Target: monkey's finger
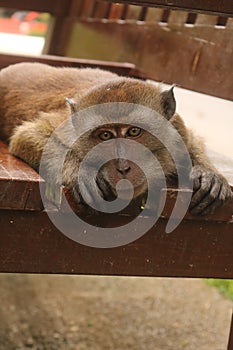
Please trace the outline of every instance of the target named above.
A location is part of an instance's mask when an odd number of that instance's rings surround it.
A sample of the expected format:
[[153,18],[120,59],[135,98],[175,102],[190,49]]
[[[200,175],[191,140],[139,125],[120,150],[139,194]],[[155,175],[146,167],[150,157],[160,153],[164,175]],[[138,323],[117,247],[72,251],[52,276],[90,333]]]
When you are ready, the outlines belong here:
[[229,184],[225,181],[224,180],[222,187],[219,197],[219,198],[221,201],[225,201],[225,200],[233,198],[233,193],[231,189]]
[[197,167],[193,168],[190,174],[190,178],[193,182],[193,188],[194,192],[200,188],[201,184],[201,178],[202,172],[198,169],[196,168]]
[[203,197],[199,203],[197,203],[193,208],[192,206],[191,214],[196,215],[204,215],[208,213],[211,213],[215,208],[221,204],[221,201],[219,200],[219,196],[221,189],[221,183],[215,176],[212,181],[212,187],[211,187],[209,192]]
[[78,188],[74,187],[72,189],[72,194],[74,198],[74,200],[75,200],[77,204],[82,204],[83,200],[81,196]]
[[217,208],[228,202],[232,197],[233,199],[233,194],[229,185],[225,182],[223,182],[220,189],[218,196],[202,213],[202,215],[204,215],[212,213]]
[[203,200],[210,191],[212,186],[212,182],[207,175],[203,177],[199,178],[200,184],[199,188],[195,191],[190,204],[190,210],[191,210],[198,205],[203,202]]

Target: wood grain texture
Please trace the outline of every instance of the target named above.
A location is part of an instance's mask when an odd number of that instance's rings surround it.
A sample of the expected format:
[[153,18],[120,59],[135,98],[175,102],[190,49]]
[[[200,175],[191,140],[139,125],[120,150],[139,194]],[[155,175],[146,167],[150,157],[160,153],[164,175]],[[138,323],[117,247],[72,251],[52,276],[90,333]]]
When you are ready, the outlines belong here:
[[203,13],[222,15],[233,16],[233,2],[226,0],[204,0],[206,1],[200,0],[195,1],[191,0],[174,0],[170,1],[164,0],[122,0],[117,1],[107,0],[108,2],[112,2],[132,4],[141,6],[156,7],[169,8],[173,10],[183,10],[192,12]]
[[22,161],[11,155],[8,150],[7,146],[0,141],[0,208],[15,210],[42,210],[43,208],[39,188],[39,184],[43,181],[40,177],[32,168]]
[[[19,159],[10,154],[6,145],[0,141],[0,209],[23,210],[33,210],[37,211],[43,209],[43,205],[41,199],[39,185],[44,184],[44,180],[28,165]],[[187,219],[196,221],[223,221],[227,222],[232,219],[233,211],[233,200],[222,207],[218,209],[211,215],[203,217],[194,217],[187,213],[185,217]],[[170,216],[176,200],[178,192],[183,192],[174,188],[169,188],[161,192],[161,197],[166,198],[165,206],[161,217],[168,219]],[[64,193],[73,209],[78,213],[79,209],[74,202],[70,193],[67,189],[64,189]],[[62,200],[59,209],[67,212],[66,206]]]
[[[166,235],[165,230],[167,220],[161,218],[154,227],[142,237],[134,242],[121,247],[105,249],[98,249],[85,246],[71,240],[55,228],[45,212],[40,212],[1,210],[0,215],[1,232],[0,239],[0,272],[9,272],[54,273],[113,275],[123,275],[173,277],[200,277],[233,278],[233,223],[204,221],[194,222],[185,219],[174,232]],[[117,225],[124,224],[124,219],[117,218]]]
[[57,56],[50,55],[32,56],[17,55],[5,54],[0,54],[0,70],[10,65],[22,62],[37,62],[47,64],[54,66],[64,67],[87,68],[100,68],[125,76],[132,76],[139,77],[143,75],[137,68],[134,63],[126,63],[95,60],[82,59]]

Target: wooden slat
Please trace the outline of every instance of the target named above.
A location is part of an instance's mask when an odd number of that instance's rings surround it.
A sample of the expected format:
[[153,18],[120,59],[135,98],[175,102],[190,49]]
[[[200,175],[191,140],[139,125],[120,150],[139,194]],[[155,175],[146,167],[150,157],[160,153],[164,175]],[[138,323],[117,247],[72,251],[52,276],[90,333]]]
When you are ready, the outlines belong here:
[[226,26],[227,24],[228,18],[219,16],[217,19],[216,24],[218,26]]
[[[152,229],[138,240],[125,246],[108,249],[95,249],[75,243],[69,239],[56,229],[45,212],[41,210],[41,202],[38,187],[40,178],[32,169],[22,162],[9,154],[5,145],[1,144],[1,161],[0,182],[1,204],[5,209],[0,211],[0,225],[1,229],[0,242],[0,272],[60,273],[93,274],[186,277],[218,277],[233,278],[233,239],[232,232],[233,226],[232,215],[232,203],[216,212],[214,217],[205,217],[194,220],[188,215],[173,233],[166,234],[165,229],[174,200],[174,193],[169,197],[164,210],[163,215]],[[103,215],[85,217],[94,225],[106,223],[108,227],[124,225],[130,218],[126,216],[114,215],[110,217]],[[63,211],[61,215],[65,218],[70,213]],[[53,216],[57,214],[53,210]]]
[[143,6],[156,7],[169,8],[172,10],[183,10],[192,12],[203,13],[213,14],[227,16],[233,16],[233,2],[228,0],[198,0],[195,1],[191,0],[175,0],[171,1],[163,0],[118,0],[120,1],[105,0],[105,1],[131,4]]
[[[163,9],[159,8],[148,8],[148,11],[146,19],[147,23],[159,22],[161,20],[162,14]],[[132,5],[130,6],[129,4],[129,8],[133,7],[132,6]]]
[[95,5],[96,1],[94,0],[83,0],[82,2],[82,6],[81,11],[79,15],[79,17],[88,18],[90,17],[94,10]]
[[120,75],[130,76],[134,76],[143,77],[143,74],[138,70],[134,64],[128,63],[113,62],[107,61],[91,60],[71,58],[49,55],[43,55],[34,57],[32,56],[24,56],[5,54],[0,54],[0,69],[4,68],[10,65],[22,62],[38,62],[48,64],[54,66],[75,67],[79,68],[81,67],[100,68],[105,69],[111,71]]
[[188,13],[187,19],[186,22],[188,24],[195,24],[197,18],[197,14],[193,13]]
[[[233,5],[232,1],[224,0],[220,1],[216,0],[209,1],[198,0],[194,1],[190,0],[175,0],[171,2],[164,0],[122,0],[116,1],[106,0],[104,1],[113,2],[131,4],[143,6],[158,7],[174,9],[202,13],[206,13],[227,16],[233,16]],[[65,15],[70,5],[70,1],[62,0],[52,1],[54,0],[39,0],[41,1],[27,0],[22,1],[14,0],[1,0],[0,6],[3,8],[9,8],[23,10],[28,10],[46,12],[50,13],[54,15],[63,13]]]
[[14,157],[8,152],[7,146],[0,141],[0,208],[18,210],[43,210],[43,205],[40,197],[39,184],[43,181],[37,173],[30,167],[25,163]]
[[92,18],[103,18],[101,19],[109,18],[109,16],[111,9],[112,4],[107,3],[102,1],[95,1],[95,5],[92,12],[90,16]]
[[[112,275],[122,275],[172,277],[198,277],[233,278],[233,223],[201,221],[195,222],[184,220],[174,232],[166,235],[165,230],[167,220],[161,218],[154,227],[142,237],[136,241],[127,245],[115,248],[97,249],[78,244],[65,236],[55,228],[45,212],[39,212],[0,210],[0,217],[1,232],[0,239],[0,272],[56,273]],[[119,226],[124,224],[124,220],[120,221],[117,216],[115,223]]]
[[128,5],[127,10],[127,14],[125,20],[130,21],[137,21],[139,17],[141,12],[141,8],[138,6],[136,6]]

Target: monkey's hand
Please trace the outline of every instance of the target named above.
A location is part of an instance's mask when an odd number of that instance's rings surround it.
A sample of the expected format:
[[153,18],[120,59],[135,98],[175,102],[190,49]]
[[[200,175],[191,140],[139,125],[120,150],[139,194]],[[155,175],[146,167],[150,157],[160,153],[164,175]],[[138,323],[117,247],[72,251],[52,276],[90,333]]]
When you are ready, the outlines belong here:
[[[93,182],[88,181],[88,177],[86,175],[85,181],[84,181],[73,189],[73,194],[76,202],[80,205],[86,206],[90,209],[92,208],[94,211],[93,207],[94,205],[95,211],[100,207],[104,210],[108,203],[104,201],[104,196],[103,187],[105,184],[101,182],[101,188],[99,183],[91,181]],[[102,198],[103,202],[100,206],[99,200]]]
[[193,181],[193,192],[194,192],[189,209],[192,215],[203,215],[211,213],[218,207],[222,205],[226,202],[233,197],[233,194],[229,185],[226,180],[222,175],[215,172],[207,169],[199,165],[195,165],[191,171],[190,176]]

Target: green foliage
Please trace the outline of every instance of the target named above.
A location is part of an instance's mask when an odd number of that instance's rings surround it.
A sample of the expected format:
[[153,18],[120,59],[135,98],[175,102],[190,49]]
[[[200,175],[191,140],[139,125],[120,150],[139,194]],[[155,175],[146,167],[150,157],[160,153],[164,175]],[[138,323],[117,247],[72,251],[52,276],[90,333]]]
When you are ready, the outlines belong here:
[[210,285],[215,287],[224,295],[228,298],[232,300],[233,300],[233,280],[215,279],[208,279],[207,282]]

